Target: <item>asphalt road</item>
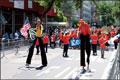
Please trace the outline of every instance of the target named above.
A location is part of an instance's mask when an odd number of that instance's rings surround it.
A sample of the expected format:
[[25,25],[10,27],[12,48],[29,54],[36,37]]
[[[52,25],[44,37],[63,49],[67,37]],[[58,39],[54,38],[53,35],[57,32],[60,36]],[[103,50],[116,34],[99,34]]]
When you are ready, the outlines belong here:
[[100,50],[97,50],[98,55],[97,56],[93,56],[91,50],[90,62],[90,66],[91,72],[89,73],[80,74],[80,68],[81,70],[80,63],[80,50],[77,50],[69,49],[68,53],[69,57],[66,58],[62,56],[63,49],[59,48],[51,49],[49,47],[47,55],[48,62],[48,66],[43,68],[41,66],[41,55],[35,55],[36,51],[36,49],[35,48],[34,54],[32,60],[32,64],[31,62],[30,68],[25,68],[25,64],[28,52],[27,53],[28,47],[23,47],[19,49],[19,51],[18,55],[15,55],[16,50],[15,49],[7,50],[5,52],[7,58],[5,58],[1,59],[1,79],[104,79],[104,78],[106,75],[106,70],[111,59],[112,55],[116,53],[116,49],[115,51],[114,48],[110,47],[109,51],[105,51],[105,59],[102,59],[101,56]]

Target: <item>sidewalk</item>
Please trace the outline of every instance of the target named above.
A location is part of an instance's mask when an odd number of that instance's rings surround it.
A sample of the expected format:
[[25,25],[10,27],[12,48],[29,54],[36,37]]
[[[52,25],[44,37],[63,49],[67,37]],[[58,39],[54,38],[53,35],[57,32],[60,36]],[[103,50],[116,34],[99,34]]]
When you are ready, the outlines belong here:
[[34,50],[34,54],[32,60],[32,62],[30,66],[32,68],[26,68],[24,67],[26,60],[28,52],[27,53],[28,48],[27,46],[19,49],[20,50],[18,55],[15,55],[15,49],[10,50],[6,51],[5,51],[7,59],[5,58],[1,59],[1,78],[4,79],[105,79],[106,75],[107,77],[107,69],[109,64],[114,54],[115,56],[116,51],[111,46],[109,51],[105,51],[105,59],[101,59],[101,54],[99,49],[98,52],[98,56],[93,56],[91,50],[90,64],[90,68],[92,72],[90,73],[80,74],[80,68],[81,70],[80,63],[80,50],[77,50],[69,49],[68,53],[69,57],[67,58],[62,57],[62,55],[63,49],[57,48],[53,49],[49,48],[48,51],[47,56],[48,62],[48,66],[40,70],[36,70],[36,68],[42,65],[41,62],[41,56],[39,55],[35,55],[36,51],[36,47]]

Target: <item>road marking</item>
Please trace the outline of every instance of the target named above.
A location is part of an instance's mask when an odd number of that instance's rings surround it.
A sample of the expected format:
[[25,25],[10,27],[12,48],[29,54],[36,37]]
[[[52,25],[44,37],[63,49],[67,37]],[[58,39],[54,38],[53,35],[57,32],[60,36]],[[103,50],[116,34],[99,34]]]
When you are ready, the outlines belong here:
[[70,75],[74,74],[77,69],[78,68],[75,68],[67,74],[63,79],[67,79]]
[[96,61],[96,62],[100,63],[104,62],[104,58],[103,60],[100,56]]
[[76,58],[76,60],[80,60],[80,58]]
[[90,61],[94,61],[92,62],[96,61],[96,59],[100,56],[90,56]]
[[39,76],[45,73],[49,73],[51,69],[57,69],[61,67],[59,66],[53,66],[44,71],[36,75],[37,76]]
[[67,68],[57,75],[54,77],[57,78],[70,69],[72,67],[67,67]]
[[72,79],[75,79],[77,75],[77,72],[73,72],[75,73],[73,74]]

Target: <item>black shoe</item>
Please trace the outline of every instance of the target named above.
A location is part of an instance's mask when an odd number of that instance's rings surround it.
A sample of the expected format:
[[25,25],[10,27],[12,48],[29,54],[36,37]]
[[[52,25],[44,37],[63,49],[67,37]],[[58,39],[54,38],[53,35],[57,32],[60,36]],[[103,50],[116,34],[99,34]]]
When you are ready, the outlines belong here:
[[69,57],[67,54],[65,57]]
[[97,56],[97,54],[94,55]]
[[40,54],[39,53],[39,52],[40,51],[36,52],[36,55]]
[[94,52],[93,55],[95,56]]
[[46,67],[48,65],[44,65],[41,67]]
[[27,67],[28,69],[30,64],[26,63],[25,67],[26,65],[26,69]]

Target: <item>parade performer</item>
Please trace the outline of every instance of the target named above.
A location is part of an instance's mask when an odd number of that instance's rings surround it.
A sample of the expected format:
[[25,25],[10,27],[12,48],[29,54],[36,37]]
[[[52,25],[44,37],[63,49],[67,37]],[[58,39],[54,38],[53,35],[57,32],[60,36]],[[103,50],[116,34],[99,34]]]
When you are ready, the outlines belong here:
[[45,33],[45,36],[43,38],[43,42],[46,54],[48,52],[48,48],[47,50],[48,46],[48,43],[49,39],[47,35],[47,33]]
[[114,45],[115,49],[117,49],[118,43],[118,39],[115,39],[114,41]]
[[39,39],[37,39],[35,45],[37,50],[36,55],[38,55],[40,51],[39,50]]
[[55,48],[55,41],[56,37],[54,31],[51,36],[51,48]]
[[67,55],[68,51],[68,49],[69,41],[70,37],[68,32],[66,32],[64,38],[63,36],[64,41],[63,39],[64,44],[63,55],[63,57],[68,57],[68,53]]
[[97,44],[98,36],[95,31],[91,37],[92,43],[93,55],[97,55]]
[[90,72],[89,66],[90,62],[90,58],[89,60],[91,51],[90,46],[90,34],[89,25],[86,23],[85,23],[83,19],[80,19],[79,23],[80,21],[80,25],[78,29],[80,33],[81,45],[81,54],[80,59],[81,57],[81,63],[82,69],[80,73],[82,74],[83,73],[86,71],[84,67],[85,67],[85,50],[86,48],[87,57],[87,61],[88,65],[87,68],[87,72]]
[[61,32],[59,35],[59,47],[61,47],[63,42],[63,35],[65,34]]
[[99,38],[99,42],[101,50],[101,58],[104,58],[104,53],[106,40],[104,38],[104,33],[102,33],[102,35],[100,39]]
[[36,30],[37,36],[37,37],[34,41],[32,45],[29,49],[28,57],[27,58],[26,65],[28,68],[31,63],[31,60],[33,55],[34,49],[35,44],[37,39],[39,40],[39,45],[41,52],[41,56],[43,68],[45,66],[47,66],[47,59],[44,48],[42,38],[41,38],[43,27],[41,24],[41,21],[38,17],[37,22],[36,28],[33,29]]
[[106,44],[105,42],[106,50],[107,51],[109,51],[109,47],[108,49],[109,43],[108,42],[109,38],[109,34],[107,32],[105,35]]

